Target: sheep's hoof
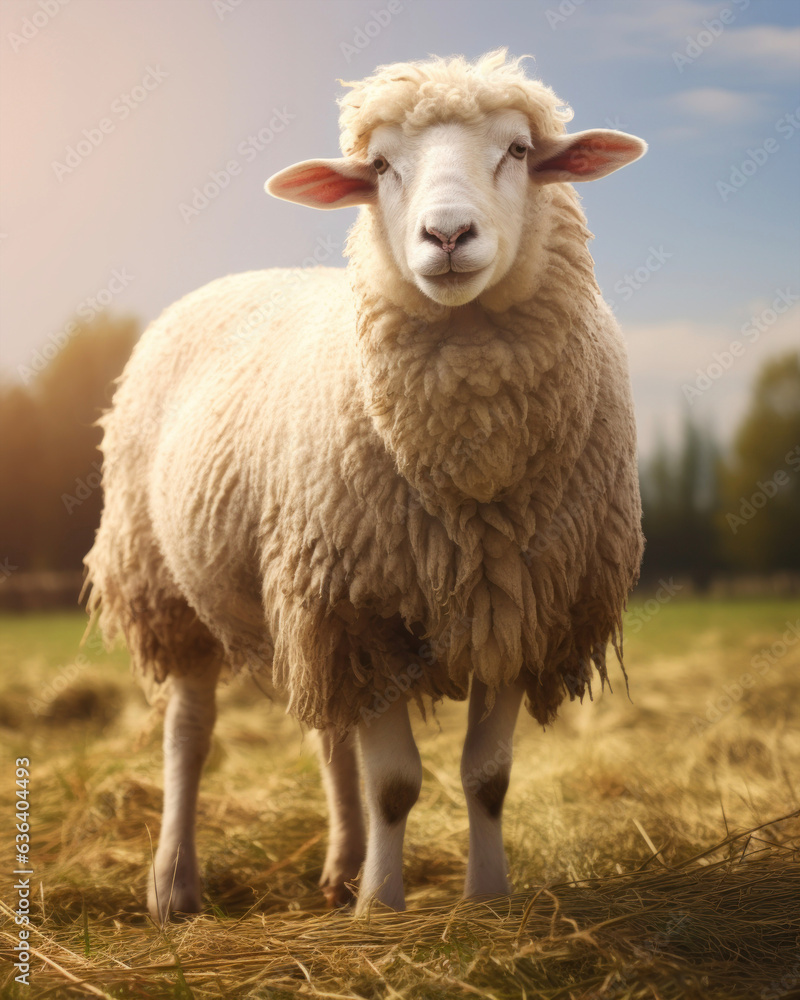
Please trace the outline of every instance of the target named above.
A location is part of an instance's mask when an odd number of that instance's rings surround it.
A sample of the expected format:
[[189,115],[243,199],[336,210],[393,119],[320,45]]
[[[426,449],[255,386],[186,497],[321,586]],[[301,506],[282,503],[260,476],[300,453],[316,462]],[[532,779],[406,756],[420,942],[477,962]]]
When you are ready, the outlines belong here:
[[148,896],[147,901],[149,913],[156,924],[162,925],[169,921],[181,921],[201,912],[203,908],[200,891],[199,878],[195,873],[183,874],[179,871],[173,874],[173,869],[171,868],[157,876],[151,868],[148,878]]
[[351,888],[342,881],[337,884],[321,884],[321,888],[326,900],[326,905],[328,909],[336,909],[351,906],[355,900],[355,896]]
[[353,905],[355,894],[350,885],[357,877],[363,861],[363,850],[360,848],[351,852],[345,857],[330,857],[326,859],[319,885],[325,897],[328,909],[333,909]]

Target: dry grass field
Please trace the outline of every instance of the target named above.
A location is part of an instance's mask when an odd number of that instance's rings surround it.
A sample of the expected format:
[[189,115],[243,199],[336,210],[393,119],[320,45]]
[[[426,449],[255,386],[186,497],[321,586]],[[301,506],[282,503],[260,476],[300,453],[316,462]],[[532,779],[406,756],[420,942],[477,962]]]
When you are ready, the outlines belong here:
[[[77,651],[84,622],[80,614],[31,615],[0,620],[0,795],[0,995],[11,1000],[70,997],[261,998],[546,998],[550,1000],[714,1000],[738,997],[774,1000],[800,994],[800,607],[789,601],[714,602],[677,597],[662,604],[634,602],[628,615],[625,651],[632,701],[618,668],[610,669],[614,694],[595,692],[595,703],[569,704],[553,728],[545,733],[526,715],[521,716],[504,822],[514,897],[460,902],[468,830],[458,766],[466,706],[448,703],[415,726],[425,769],[422,795],[409,820],[406,847],[407,913],[397,915],[375,908],[366,918],[324,911],[317,887],[325,848],[324,805],[315,758],[299,727],[247,680],[221,690],[219,723],[202,790],[199,841],[206,905],[204,916],[161,931],[143,913],[145,874],[160,817],[160,724],[129,675],[125,652]],[[33,886],[30,988],[14,982],[14,760],[30,758]]]

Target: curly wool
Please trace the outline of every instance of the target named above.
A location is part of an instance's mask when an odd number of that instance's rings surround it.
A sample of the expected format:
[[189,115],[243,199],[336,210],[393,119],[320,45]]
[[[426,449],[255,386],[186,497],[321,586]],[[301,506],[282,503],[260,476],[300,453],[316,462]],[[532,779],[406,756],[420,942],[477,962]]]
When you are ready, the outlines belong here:
[[[551,722],[564,698],[584,697],[594,673],[606,681],[605,648],[611,640],[621,653],[621,614],[642,553],[634,426],[624,342],[594,280],[585,221],[572,188],[556,183],[545,190],[547,212],[537,217],[537,239],[521,249],[501,303],[462,310],[470,337],[454,335],[446,311],[395,279],[378,216],[363,211],[350,236],[348,269],[274,270],[221,278],[172,306],[149,328],[133,353],[103,426],[105,509],[94,547],[85,560],[92,589],[89,603],[109,639],[122,630],[137,668],[158,682],[210,659],[261,671],[288,695],[288,710],[311,727],[347,730],[399,690],[415,696],[464,698],[473,673],[493,690],[522,676],[530,713],[541,723]],[[343,148],[354,151],[387,108],[416,127],[430,114],[446,114],[450,91],[462,93],[461,113],[481,113],[496,75],[503,82],[494,99],[540,101],[552,129],[557,127],[556,98],[538,84],[516,90],[519,71],[490,56],[473,69],[459,60],[418,65],[395,70],[384,86],[397,100],[374,99],[369,80],[360,86],[361,107],[343,110]],[[412,94],[434,88],[418,120]]]
[[561,136],[574,113],[545,84],[526,77],[519,66],[524,56],[508,61],[506,48],[489,52],[472,65],[464,57],[436,58],[422,62],[398,63],[379,67],[374,74],[361,81],[339,82],[353,89],[340,100],[340,147],[346,156],[365,158],[371,133],[381,124],[399,124],[407,132],[421,129],[442,121],[456,119],[467,123],[481,119],[488,113],[500,109],[518,110],[527,116],[534,138]]

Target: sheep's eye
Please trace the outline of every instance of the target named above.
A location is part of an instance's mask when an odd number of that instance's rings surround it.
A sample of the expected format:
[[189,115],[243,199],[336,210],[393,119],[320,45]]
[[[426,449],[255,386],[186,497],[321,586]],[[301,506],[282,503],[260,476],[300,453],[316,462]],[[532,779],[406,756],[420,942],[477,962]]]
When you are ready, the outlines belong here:
[[508,152],[514,157],[518,159],[524,159],[527,153],[528,149],[527,145],[519,142],[513,142],[509,148]]
[[383,157],[377,156],[373,161],[373,167],[378,174],[383,174],[387,170],[389,165],[387,160]]

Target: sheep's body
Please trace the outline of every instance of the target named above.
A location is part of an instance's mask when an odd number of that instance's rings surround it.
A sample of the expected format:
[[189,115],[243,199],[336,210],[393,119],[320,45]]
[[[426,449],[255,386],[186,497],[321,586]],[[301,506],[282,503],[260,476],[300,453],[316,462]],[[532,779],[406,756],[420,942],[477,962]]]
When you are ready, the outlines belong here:
[[[405,685],[428,694],[465,698],[471,669],[491,687],[510,682],[523,670],[531,709],[540,722],[550,720],[565,694],[581,694],[591,675],[590,655],[602,656],[639,562],[633,423],[626,394],[625,354],[615,323],[601,306],[572,331],[572,345],[557,344],[543,311],[539,336],[528,315],[506,317],[507,329],[485,326],[469,348],[428,342],[398,349],[397,378],[407,378],[404,355],[413,353],[421,374],[411,406],[439,411],[438,447],[456,474],[477,476],[482,463],[524,456],[529,470],[504,501],[437,508],[429,487],[411,485],[376,430],[364,401],[353,299],[344,269],[318,268],[311,271],[258,271],[215,281],[172,306],[142,337],[104,423],[106,513],[95,547],[87,560],[108,633],[121,626],[138,667],[158,677],[193,668],[208,629],[207,649],[236,669],[243,664],[272,671],[276,643],[275,683],[291,695],[291,710],[312,727],[350,726],[400,674]],[[504,369],[509,412],[529,414],[514,426],[516,450],[495,408]],[[417,623],[429,638],[435,662],[405,626]],[[473,436],[454,454],[447,439],[463,433],[465,423]],[[607,427],[614,426],[624,447],[609,453]],[[194,660],[188,655],[183,628],[190,629]],[[193,608],[205,629],[189,625]]]
[[[259,669],[289,696],[289,710],[309,726],[329,731],[333,770],[328,789],[332,813],[353,793],[353,750],[335,750],[335,741],[360,723],[373,819],[366,882],[394,906],[402,903],[393,815],[404,816],[415,796],[415,750],[403,709],[386,710],[400,695],[464,698],[473,689],[465,763],[491,756],[487,739],[508,739],[523,690],[536,720],[550,722],[564,697],[584,696],[595,668],[604,681],[606,643],[619,636],[625,598],[637,576],[642,544],[632,408],[625,350],[619,330],[594,281],[585,223],[572,187],[558,183],[566,169],[582,174],[587,154],[597,176],[608,171],[606,145],[625,142],[625,162],[642,151],[618,133],[602,134],[600,167],[592,160],[598,147],[559,139],[554,94],[514,73],[521,82],[512,119],[496,118],[492,129],[513,127],[523,105],[550,158],[541,168],[551,172],[527,199],[524,179],[511,164],[502,205],[521,198],[521,239],[506,277],[455,309],[438,303],[409,282],[380,212],[363,211],[350,236],[348,268],[252,272],[215,281],[169,308],[139,342],[103,423],[105,509],[94,547],[85,560],[105,634],[123,631],[138,669],[160,682],[173,674],[181,691],[165,744],[172,813],[156,859],[155,891],[170,884],[168,862],[189,842],[184,909],[198,906],[192,826],[183,826],[203,740],[194,756],[175,732],[209,731],[217,670]],[[490,219],[479,214],[446,242],[439,232],[456,232],[456,215],[424,230],[418,253],[461,263],[467,282],[481,269],[467,254],[507,254],[502,232],[492,245]],[[491,840],[490,860],[476,864],[466,880],[475,892],[505,886],[498,818],[505,786],[501,782],[468,799],[475,839],[470,857]],[[286,190],[326,177],[318,201],[329,202],[341,190],[376,189],[359,161],[313,161],[287,171]],[[362,97],[343,117],[352,148],[365,141],[356,116],[382,114],[387,105]],[[477,98],[458,112],[467,119],[494,114],[499,98],[481,82]],[[473,87],[470,70],[434,63],[447,104],[450,85]],[[473,142],[472,133],[425,121],[413,125],[443,142]],[[418,113],[410,75],[384,76],[382,84]],[[330,884],[342,886],[349,862],[329,856]],[[359,842],[360,805],[347,837]],[[380,716],[384,743],[368,727]]]

